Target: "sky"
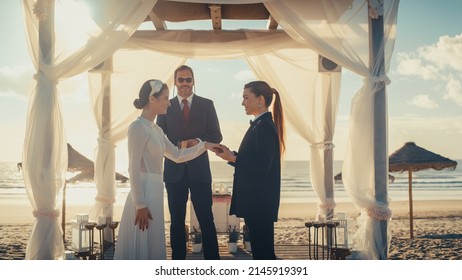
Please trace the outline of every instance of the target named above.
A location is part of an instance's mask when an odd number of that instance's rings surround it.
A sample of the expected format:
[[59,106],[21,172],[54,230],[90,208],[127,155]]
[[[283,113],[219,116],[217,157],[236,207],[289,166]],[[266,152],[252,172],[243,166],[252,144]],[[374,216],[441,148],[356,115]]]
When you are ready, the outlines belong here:
[[[401,0],[399,7],[397,29],[397,36],[389,73],[391,83],[387,88],[388,104],[389,154],[411,141],[426,149],[452,159],[462,159],[462,16],[462,0]],[[0,9],[3,13],[0,26],[0,34],[3,39],[0,47],[0,129],[2,133],[0,148],[0,162],[21,162],[29,99],[34,87],[33,75],[34,71],[27,48],[21,1],[0,1]],[[243,60],[226,60],[212,61],[190,60],[186,63],[195,70],[197,95],[213,98],[224,137],[223,143],[232,148],[237,149],[250,119],[245,113],[241,104],[242,86],[255,78]],[[90,108],[85,76],[81,75],[60,83],[60,87],[68,89],[60,96],[66,136],[70,144],[81,153],[92,159],[96,147],[97,131]],[[348,136],[349,117],[352,98],[361,85],[361,79],[355,74],[343,68],[342,83],[334,141],[334,159],[343,160]],[[290,130],[288,132],[286,160],[309,160],[309,144]],[[117,144],[116,152],[117,170],[126,170],[126,140]],[[219,160],[212,154],[212,160]]]

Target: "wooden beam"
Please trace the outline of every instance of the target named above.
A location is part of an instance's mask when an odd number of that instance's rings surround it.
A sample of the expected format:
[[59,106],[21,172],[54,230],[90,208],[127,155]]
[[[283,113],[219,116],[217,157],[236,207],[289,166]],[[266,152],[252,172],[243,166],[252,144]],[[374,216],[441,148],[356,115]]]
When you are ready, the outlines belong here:
[[155,13],[161,20],[169,22],[182,22],[196,20],[210,20],[210,11],[207,4],[197,3],[180,2],[172,1],[165,1],[159,0],[154,7],[153,10]]
[[278,25],[278,22],[270,15],[268,19],[267,25],[267,29],[269,30],[273,30],[277,29]]
[[222,28],[222,20],[221,5],[217,4],[211,4],[210,6],[209,4],[210,12],[210,16],[212,21],[213,29],[216,30],[221,30]]
[[165,21],[161,20],[152,9],[150,13],[149,12],[149,17],[153,24],[157,31],[158,30],[166,30],[167,28]]
[[264,4],[260,3],[256,3],[254,4],[232,4],[222,5],[222,18],[228,20],[226,19],[235,20],[263,20],[268,19],[269,15],[270,15]]

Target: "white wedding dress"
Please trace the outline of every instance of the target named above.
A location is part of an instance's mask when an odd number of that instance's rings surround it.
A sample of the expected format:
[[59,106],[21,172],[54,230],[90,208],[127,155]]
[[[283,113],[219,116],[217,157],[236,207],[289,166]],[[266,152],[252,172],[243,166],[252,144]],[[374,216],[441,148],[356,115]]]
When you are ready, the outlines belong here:
[[[114,259],[123,260],[137,259],[166,260],[166,249],[164,215],[164,193],[163,170],[163,160],[164,156],[178,163],[193,159],[205,151],[204,142],[190,148],[180,150],[168,140],[161,128],[154,123],[141,116],[130,125],[128,132],[129,176],[131,189],[127,198],[122,215],[117,238]],[[148,230],[141,231],[135,224],[136,209],[148,207],[153,217],[149,222]]]

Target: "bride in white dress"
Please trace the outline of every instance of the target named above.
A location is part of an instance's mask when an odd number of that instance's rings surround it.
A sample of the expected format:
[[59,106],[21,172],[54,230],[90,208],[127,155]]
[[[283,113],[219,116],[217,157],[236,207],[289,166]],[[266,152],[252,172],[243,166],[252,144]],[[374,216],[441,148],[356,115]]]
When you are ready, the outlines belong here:
[[128,130],[129,176],[131,190],[126,201],[121,219],[115,252],[114,259],[124,260],[137,259],[166,260],[166,254],[164,212],[163,160],[164,156],[176,162],[184,162],[195,158],[208,149],[212,150],[218,146],[217,144],[203,142],[198,139],[187,140],[183,143],[193,147],[179,149],[168,140],[161,128],[156,125],[154,121],[157,114],[165,114],[170,104],[168,86],[158,80],[147,80],[140,89],[139,98],[134,101],[135,108],[142,109],[141,115],[130,126]]

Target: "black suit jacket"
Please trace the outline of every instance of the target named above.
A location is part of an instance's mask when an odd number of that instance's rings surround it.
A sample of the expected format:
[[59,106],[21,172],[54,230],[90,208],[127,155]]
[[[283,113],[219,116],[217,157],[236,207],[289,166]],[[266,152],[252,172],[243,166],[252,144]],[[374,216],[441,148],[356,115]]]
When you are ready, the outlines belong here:
[[[172,143],[176,144],[180,141],[190,139],[199,138],[204,141],[219,143],[223,140],[216,112],[212,101],[194,94],[191,104],[188,123],[184,119],[183,114],[176,96],[170,100],[171,104],[165,115],[158,115],[156,122],[162,129]],[[212,179],[211,174],[208,153],[207,151],[193,160],[183,163],[176,163],[166,158],[164,162],[164,181],[167,183],[178,183],[183,176],[186,169],[191,180],[195,182],[211,182]]]
[[277,221],[280,200],[281,170],[279,142],[278,134],[270,113],[265,113],[252,123],[245,135],[238,150],[235,163],[229,163],[235,167],[232,200],[230,208],[230,214],[234,214],[239,217],[256,219],[270,221]]

